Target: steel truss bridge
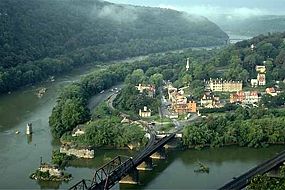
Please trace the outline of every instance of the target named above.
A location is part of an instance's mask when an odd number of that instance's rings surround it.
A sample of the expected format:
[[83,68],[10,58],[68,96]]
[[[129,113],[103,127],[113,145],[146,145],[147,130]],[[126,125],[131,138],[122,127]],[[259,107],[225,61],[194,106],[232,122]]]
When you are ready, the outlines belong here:
[[146,147],[133,158],[123,159],[123,157],[118,156],[97,170],[96,171],[91,181],[84,180],[84,179],[79,182],[70,188],[70,190],[96,190],[109,189],[112,187],[124,177],[133,171],[139,165],[170,141],[172,139],[175,137],[175,132],[159,140],[155,138],[155,134],[151,134],[151,137]]

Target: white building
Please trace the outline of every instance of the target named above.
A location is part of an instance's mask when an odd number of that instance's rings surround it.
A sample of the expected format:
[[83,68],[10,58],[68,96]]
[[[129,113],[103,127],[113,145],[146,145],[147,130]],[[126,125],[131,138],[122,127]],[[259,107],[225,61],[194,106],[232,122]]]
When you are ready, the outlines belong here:
[[151,110],[148,110],[146,106],[144,106],[143,110],[139,109],[139,116],[143,118],[146,117],[150,117],[151,115]]

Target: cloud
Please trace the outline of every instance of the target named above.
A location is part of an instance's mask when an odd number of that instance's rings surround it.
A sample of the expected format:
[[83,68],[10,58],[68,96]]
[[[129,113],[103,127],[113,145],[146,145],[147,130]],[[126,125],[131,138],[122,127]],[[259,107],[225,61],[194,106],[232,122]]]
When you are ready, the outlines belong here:
[[245,17],[248,18],[246,17],[256,16],[268,14],[269,13],[265,10],[262,10],[257,8],[253,8],[241,7],[243,8],[238,8],[234,9],[232,13],[233,13],[233,15],[241,17]]
[[227,7],[228,8],[218,6],[208,5],[188,6],[178,6],[161,4],[160,3],[159,7],[182,11],[186,12],[193,15],[199,15],[209,17],[222,14],[229,14],[235,16],[233,17],[247,18],[253,16],[265,15],[269,13],[267,12],[269,11],[256,8],[252,8],[244,7],[235,8]]
[[99,8],[95,7],[93,13],[97,14],[98,17],[102,18],[106,18],[122,23],[131,22],[135,21],[138,17],[138,16],[134,7],[125,5],[126,6],[109,5],[107,6],[102,7],[104,8],[98,9]]

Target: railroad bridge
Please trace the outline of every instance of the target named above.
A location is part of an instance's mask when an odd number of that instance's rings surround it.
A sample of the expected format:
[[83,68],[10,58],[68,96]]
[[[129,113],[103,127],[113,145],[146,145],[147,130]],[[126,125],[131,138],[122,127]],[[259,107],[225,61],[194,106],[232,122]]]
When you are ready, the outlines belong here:
[[79,190],[77,189],[86,190],[98,190],[109,189],[119,182],[122,183],[129,183],[136,184],[138,181],[138,170],[152,170],[152,159],[164,159],[165,155],[163,154],[164,146],[170,141],[175,138],[176,134],[175,133],[169,134],[164,137],[160,139],[155,137],[157,136],[153,132],[149,141],[146,147],[134,157],[129,158],[124,160],[122,157],[118,156],[97,170],[96,171],[91,181],[82,180],[70,188],[70,190]]
[[259,174],[261,174],[261,175],[269,172],[269,176],[276,177],[278,177],[279,169],[280,166],[284,164],[285,160],[285,150],[282,152],[270,159],[251,169],[247,172],[232,180],[219,189],[220,190],[224,190],[241,189],[245,187],[249,184],[251,179],[255,176]]

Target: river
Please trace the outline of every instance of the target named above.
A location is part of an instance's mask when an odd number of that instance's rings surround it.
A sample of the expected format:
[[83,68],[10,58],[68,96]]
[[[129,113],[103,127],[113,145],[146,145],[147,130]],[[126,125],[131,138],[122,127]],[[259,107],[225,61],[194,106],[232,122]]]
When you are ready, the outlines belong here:
[[[136,152],[125,150],[101,150],[95,152],[96,158],[91,160],[74,160],[66,171],[72,174],[74,178],[68,183],[39,182],[29,179],[29,175],[39,166],[41,156],[44,161],[50,162],[51,153],[54,148],[58,148],[58,144],[52,141],[51,135],[48,123],[48,118],[55,103],[61,89],[68,84],[77,80],[84,75],[99,68],[90,66],[84,68],[78,69],[67,75],[57,78],[55,82],[50,82],[44,83],[34,86],[26,87],[10,94],[0,96],[0,189],[55,189],[59,188],[66,189],[83,178],[90,180],[95,169],[107,160],[117,155],[132,155]],[[141,184],[136,186],[118,185],[114,188],[129,189],[189,189],[209,189],[219,187],[227,181],[241,173],[246,171],[257,164],[281,151],[284,146],[270,146],[272,147],[261,149],[256,149],[229,147],[216,149],[192,150],[183,151],[173,150],[168,151],[168,158],[163,161],[155,161],[156,166],[152,172],[141,172]],[[209,174],[200,174],[194,172],[198,160],[209,166],[210,170]],[[106,98],[110,93],[107,89],[104,94],[100,94],[92,99],[92,107],[96,106],[99,102]],[[25,130],[27,122],[32,122],[34,134],[29,139],[25,134]],[[41,87],[46,87],[47,91],[42,98],[37,98],[36,93]],[[20,131],[20,134],[15,134],[16,129]]]

